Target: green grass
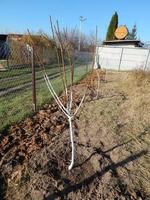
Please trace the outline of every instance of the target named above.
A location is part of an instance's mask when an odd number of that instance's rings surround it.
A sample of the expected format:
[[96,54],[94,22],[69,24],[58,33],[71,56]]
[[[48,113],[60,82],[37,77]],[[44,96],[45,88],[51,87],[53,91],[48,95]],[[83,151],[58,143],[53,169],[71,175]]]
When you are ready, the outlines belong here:
[[[32,107],[32,93],[31,88],[29,88],[17,92],[17,93],[8,95],[0,98],[0,132],[4,131],[6,129],[11,125],[18,122],[33,114]],[[52,98],[51,94],[50,94],[46,85],[44,81],[40,82],[42,83],[37,83],[36,87],[37,97],[37,109],[39,109],[46,103],[47,103],[51,102]],[[86,70],[86,66],[82,66],[75,68],[74,81],[75,82],[76,82],[83,78],[87,72]],[[58,77],[54,79],[53,78],[52,82],[55,89],[58,94],[63,91],[62,83],[60,77]],[[67,77],[69,77],[69,72],[67,72]]]
[[[28,67],[24,66],[26,67],[18,68],[10,68],[5,71],[0,71],[0,79],[8,78],[22,75],[24,76],[25,75],[30,74],[32,69],[31,70],[31,66]],[[53,68],[53,67],[55,68],[56,67],[57,69],[58,65],[56,64],[52,64],[50,65],[46,65],[45,67],[49,69]],[[41,70],[40,67],[36,67],[36,70],[37,72]]]
[[[20,74],[17,78],[10,80],[9,81],[4,79],[3,81],[3,78],[1,82],[0,80],[0,91],[4,90],[18,86],[28,83],[31,83],[32,76],[30,72],[29,74],[21,75]],[[56,68],[48,69],[47,72],[48,75],[53,75],[51,74],[55,73],[59,72],[59,68],[58,67]],[[42,75],[41,71],[36,71],[36,80],[42,79]]]
[[[25,85],[23,84],[31,83],[32,78],[31,69],[27,68],[29,69],[25,68],[27,69],[14,69],[9,71],[1,72],[0,75],[1,76],[0,81],[0,91],[3,91],[8,89],[11,88],[18,86]],[[58,65],[55,64],[53,65],[46,66],[46,71],[48,75],[53,75],[51,74],[57,73],[59,72],[59,68]],[[36,80],[39,80],[43,78],[42,74],[40,70],[40,68],[36,68],[36,76],[35,74]],[[81,66],[78,64],[76,64],[76,67]],[[69,66],[65,67],[68,68],[68,67]],[[9,79],[9,80],[7,79],[8,77]]]

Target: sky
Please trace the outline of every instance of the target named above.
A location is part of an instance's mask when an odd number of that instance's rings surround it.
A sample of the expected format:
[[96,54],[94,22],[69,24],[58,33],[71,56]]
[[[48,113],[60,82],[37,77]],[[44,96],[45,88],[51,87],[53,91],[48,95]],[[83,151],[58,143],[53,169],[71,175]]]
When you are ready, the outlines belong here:
[[82,27],[83,33],[90,34],[94,32],[97,24],[98,28],[98,35],[100,39],[105,39],[107,28],[109,24],[112,14],[117,11],[119,18],[119,25],[126,25],[130,31],[133,26],[136,22],[137,28],[137,37],[143,41],[150,41],[150,0],[0,0],[0,33],[24,33],[27,29],[31,30],[35,32],[42,30],[47,33],[50,33],[49,22],[49,16],[51,15],[54,21],[58,19],[62,27],[66,27],[70,28],[79,27],[79,16],[83,16],[87,18]]

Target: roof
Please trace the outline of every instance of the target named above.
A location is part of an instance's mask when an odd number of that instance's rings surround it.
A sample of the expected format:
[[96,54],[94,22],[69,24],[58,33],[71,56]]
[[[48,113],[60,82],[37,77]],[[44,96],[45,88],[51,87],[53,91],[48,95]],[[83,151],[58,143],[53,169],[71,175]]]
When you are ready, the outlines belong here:
[[132,44],[136,46],[143,46],[143,43],[139,40],[112,40],[108,41],[103,41],[103,45],[108,45],[121,44],[130,44],[131,45]]

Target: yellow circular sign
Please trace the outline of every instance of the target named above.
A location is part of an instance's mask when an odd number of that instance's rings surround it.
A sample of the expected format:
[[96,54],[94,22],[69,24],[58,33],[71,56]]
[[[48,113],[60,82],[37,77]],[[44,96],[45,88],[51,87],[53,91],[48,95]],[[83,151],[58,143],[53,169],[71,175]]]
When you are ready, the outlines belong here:
[[118,39],[124,39],[128,34],[128,30],[126,26],[120,26],[116,29],[115,33],[115,37]]

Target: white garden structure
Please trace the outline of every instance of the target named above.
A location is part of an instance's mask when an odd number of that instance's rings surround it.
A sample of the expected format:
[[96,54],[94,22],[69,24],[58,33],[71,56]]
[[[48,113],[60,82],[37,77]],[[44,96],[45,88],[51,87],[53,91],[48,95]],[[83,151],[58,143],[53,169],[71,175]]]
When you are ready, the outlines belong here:
[[[141,68],[145,70],[149,70],[150,68],[150,49],[146,48],[138,47],[132,47],[124,46],[126,47],[112,46],[108,46],[105,45],[97,47],[96,53],[96,57],[95,59],[97,63],[101,66],[101,68],[116,70],[124,70],[122,71],[137,69],[137,68]],[[97,65],[96,63],[95,67],[95,69]]]

